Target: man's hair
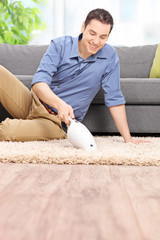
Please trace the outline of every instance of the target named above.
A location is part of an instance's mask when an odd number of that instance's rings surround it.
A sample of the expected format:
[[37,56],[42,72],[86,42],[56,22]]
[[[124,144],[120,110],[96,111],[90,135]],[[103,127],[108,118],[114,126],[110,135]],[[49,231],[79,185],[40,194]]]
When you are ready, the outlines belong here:
[[85,28],[86,28],[88,24],[89,24],[92,19],[95,19],[101,22],[101,23],[108,24],[111,26],[110,33],[113,27],[113,23],[114,25],[113,19],[110,13],[107,11],[103,9],[98,8],[96,9],[95,9],[89,12],[85,20]]

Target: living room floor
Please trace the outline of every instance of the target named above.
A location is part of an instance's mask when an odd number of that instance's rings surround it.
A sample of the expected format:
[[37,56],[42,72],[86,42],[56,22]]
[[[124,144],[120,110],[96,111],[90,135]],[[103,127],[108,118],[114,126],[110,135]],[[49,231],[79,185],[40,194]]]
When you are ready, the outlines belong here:
[[0,240],[100,240],[156,240],[160,240],[160,167],[120,166],[92,165],[51,165],[0,163],[0,173],[1,177],[0,184]]

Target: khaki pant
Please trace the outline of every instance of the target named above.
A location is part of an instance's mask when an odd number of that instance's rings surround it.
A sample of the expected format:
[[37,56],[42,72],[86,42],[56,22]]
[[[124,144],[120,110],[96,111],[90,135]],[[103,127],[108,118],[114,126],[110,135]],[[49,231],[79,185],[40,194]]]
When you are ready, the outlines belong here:
[[61,123],[58,117],[48,113],[48,112],[35,94],[22,84],[17,78],[4,68],[5,67],[0,66],[0,102],[4,107],[11,115],[15,119],[6,119],[0,123],[0,141],[29,141],[44,140],[59,139],[67,137],[64,132],[61,128]]

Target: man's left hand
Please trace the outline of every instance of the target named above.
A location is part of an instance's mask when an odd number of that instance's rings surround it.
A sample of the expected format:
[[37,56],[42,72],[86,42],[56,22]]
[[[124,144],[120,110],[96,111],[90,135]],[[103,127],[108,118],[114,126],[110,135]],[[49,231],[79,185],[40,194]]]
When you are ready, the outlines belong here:
[[141,139],[134,139],[132,138],[129,140],[125,142],[128,143],[139,144],[142,143],[154,143],[152,141]]

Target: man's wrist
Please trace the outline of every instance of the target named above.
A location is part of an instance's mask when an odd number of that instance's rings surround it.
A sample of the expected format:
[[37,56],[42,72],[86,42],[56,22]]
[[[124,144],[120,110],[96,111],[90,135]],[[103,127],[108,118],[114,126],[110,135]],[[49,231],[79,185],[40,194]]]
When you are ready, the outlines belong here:
[[127,143],[132,141],[132,137],[131,136],[127,136],[129,137],[124,138],[125,143]]

